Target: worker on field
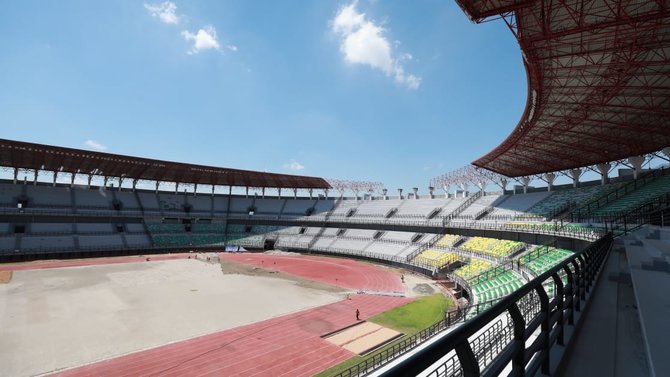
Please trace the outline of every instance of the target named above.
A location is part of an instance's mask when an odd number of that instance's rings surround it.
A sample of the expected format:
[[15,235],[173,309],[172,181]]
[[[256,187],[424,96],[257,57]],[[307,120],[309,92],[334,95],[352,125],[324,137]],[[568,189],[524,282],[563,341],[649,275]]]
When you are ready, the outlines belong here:
[[359,309],[356,309],[356,320],[360,320],[360,313]]

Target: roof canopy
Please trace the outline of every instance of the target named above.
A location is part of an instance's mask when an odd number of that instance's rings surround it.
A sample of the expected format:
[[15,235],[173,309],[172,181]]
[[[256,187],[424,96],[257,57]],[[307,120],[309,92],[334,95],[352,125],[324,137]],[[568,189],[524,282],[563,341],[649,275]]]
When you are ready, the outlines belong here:
[[323,178],[269,173],[224,168],[173,162],[68,148],[0,139],[0,166],[81,174],[90,174],[131,179],[196,184],[253,187],[324,189],[331,187]]
[[670,145],[670,10],[665,0],[595,0],[591,1],[507,0],[456,0],[473,21],[480,22],[488,17],[498,15],[506,22],[519,42],[528,78],[528,95],[525,112],[514,131],[499,146],[472,164],[512,177],[562,170],[612,161],[660,150]]

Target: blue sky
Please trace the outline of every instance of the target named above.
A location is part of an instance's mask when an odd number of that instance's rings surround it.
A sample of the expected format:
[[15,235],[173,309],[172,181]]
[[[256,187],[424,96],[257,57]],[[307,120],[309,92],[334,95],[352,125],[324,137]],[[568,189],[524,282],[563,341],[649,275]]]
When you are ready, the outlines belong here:
[[0,14],[0,137],[153,158],[227,167],[335,178],[381,181],[389,188],[420,186],[424,191],[430,178],[467,164],[492,149],[507,136],[519,120],[526,102],[526,78],[517,43],[502,21],[473,25],[453,1],[247,1],[99,1],[11,1]]

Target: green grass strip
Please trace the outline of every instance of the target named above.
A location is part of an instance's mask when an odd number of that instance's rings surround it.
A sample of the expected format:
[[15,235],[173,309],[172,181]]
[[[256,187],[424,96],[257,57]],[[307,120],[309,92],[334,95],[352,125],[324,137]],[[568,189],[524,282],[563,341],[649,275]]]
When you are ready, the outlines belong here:
[[446,298],[442,293],[432,295],[419,298],[412,302],[377,315],[368,319],[368,321],[390,328],[403,333],[404,335],[398,339],[375,351],[365,356],[355,356],[316,375],[316,377],[327,377],[335,375],[347,369],[352,366],[378,354],[409,337],[431,326],[444,318],[446,311],[451,310],[455,308],[455,303],[449,298]]

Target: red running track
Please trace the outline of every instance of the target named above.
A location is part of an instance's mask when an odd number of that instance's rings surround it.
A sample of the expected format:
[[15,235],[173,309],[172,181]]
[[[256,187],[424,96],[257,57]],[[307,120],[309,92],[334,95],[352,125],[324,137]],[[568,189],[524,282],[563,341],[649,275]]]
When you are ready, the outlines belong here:
[[166,254],[139,256],[108,257],[102,258],[79,259],[71,260],[54,260],[14,263],[0,264],[0,271],[14,271],[59,268],[68,267],[78,267],[85,266],[126,263],[146,261],[148,257],[150,261],[159,261],[164,260],[185,259],[192,255],[188,253],[179,253],[177,254]]
[[294,256],[242,253],[221,253],[220,257],[272,270],[276,270],[304,278],[350,289],[386,292],[405,292],[405,287],[399,276],[384,268],[367,263],[349,259],[314,256]]
[[85,376],[282,376],[311,376],[353,356],[351,352],[323,340],[320,336],[354,323],[356,309],[360,309],[362,320],[412,300],[407,298],[366,295],[355,295],[351,299],[237,328],[122,356],[54,374],[54,376],[78,377]]

